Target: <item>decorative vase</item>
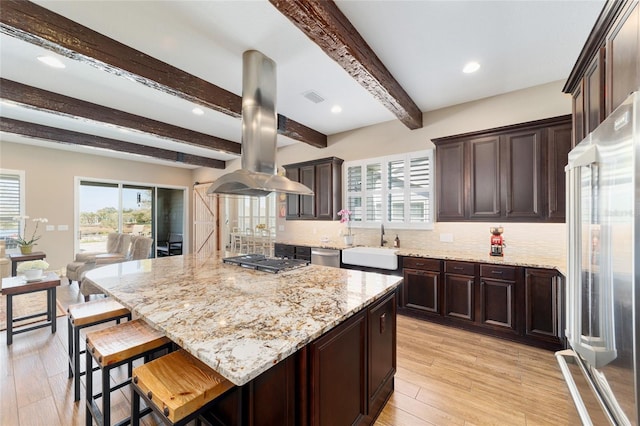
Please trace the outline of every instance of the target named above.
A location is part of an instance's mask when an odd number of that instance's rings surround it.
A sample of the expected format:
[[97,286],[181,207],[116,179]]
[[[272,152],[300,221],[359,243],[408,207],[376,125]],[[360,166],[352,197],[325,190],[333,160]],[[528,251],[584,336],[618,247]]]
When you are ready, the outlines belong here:
[[36,280],[42,277],[43,273],[43,269],[29,269],[22,272],[27,280]]
[[22,254],[30,254],[32,253],[33,245],[31,244],[27,245],[20,245],[19,247]]
[[345,235],[343,236],[345,245],[349,246],[353,245],[353,241],[354,237],[353,235]]

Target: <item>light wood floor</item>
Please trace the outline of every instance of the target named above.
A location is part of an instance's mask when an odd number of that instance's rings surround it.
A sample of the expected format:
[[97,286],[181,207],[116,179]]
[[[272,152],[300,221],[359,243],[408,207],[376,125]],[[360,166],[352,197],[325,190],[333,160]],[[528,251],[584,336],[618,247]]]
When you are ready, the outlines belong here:
[[[378,420],[377,425],[413,426],[426,425],[567,425],[578,423],[568,414],[575,410],[572,405],[552,352],[540,350],[522,345],[399,316],[398,321],[398,347],[396,389]],[[60,425],[82,425],[85,421],[83,400],[74,404],[72,381],[67,378],[67,339],[66,318],[61,316],[58,320],[58,332],[53,336],[47,328],[15,336],[13,346],[6,347],[6,331],[0,332],[0,426]],[[129,389],[126,387],[113,396],[113,418],[117,419],[125,416],[129,407]],[[64,281],[58,292],[58,298],[64,306],[80,301],[77,283],[69,287]],[[147,426],[156,425],[154,418],[142,419]]]

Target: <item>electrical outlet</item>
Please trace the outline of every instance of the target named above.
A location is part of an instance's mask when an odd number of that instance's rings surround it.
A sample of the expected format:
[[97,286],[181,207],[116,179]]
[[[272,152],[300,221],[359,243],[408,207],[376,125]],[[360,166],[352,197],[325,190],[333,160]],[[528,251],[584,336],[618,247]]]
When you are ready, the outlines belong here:
[[449,233],[441,233],[440,236],[440,241],[442,242],[446,242],[451,243],[454,241],[453,234]]
[[285,230],[285,226],[283,225],[279,225],[278,227],[278,231],[280,232],[284,232]]
[[55,225],[46,225],[46,231],[55,231]]
[[58,225],[57,227],[58,231],[67,231],[69,230],[69,226],[67,225]]

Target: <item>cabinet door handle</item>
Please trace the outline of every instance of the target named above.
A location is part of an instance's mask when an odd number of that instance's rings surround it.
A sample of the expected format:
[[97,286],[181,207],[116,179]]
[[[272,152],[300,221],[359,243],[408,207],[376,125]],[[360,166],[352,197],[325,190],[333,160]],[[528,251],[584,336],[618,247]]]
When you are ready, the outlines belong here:
[[386,328],[386,313],[384,313],[380,315],[380,334],[383,334]]
[[416,262],[416,264],[414,265],[419,266],[424,266],[424,263]]
[[503,271],[497,271],[493,270],[495,271],[491,271],[492,274],[501,275],[503,274]]
[[454,270],[460,270],[460,271],[464,269],[463,267],[453,267]]

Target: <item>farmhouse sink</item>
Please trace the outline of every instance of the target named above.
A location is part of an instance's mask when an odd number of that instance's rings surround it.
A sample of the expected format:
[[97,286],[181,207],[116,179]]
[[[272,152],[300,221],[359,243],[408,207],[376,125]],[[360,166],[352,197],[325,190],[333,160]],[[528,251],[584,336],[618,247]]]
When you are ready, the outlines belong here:
[[342,250],[342,262],[345,264],[368,267],[391,270],[397,269],[398,265],[398,259],[396,253],[397,250],[385,248],[371,247],[355,247]]

